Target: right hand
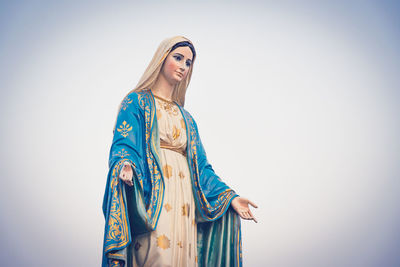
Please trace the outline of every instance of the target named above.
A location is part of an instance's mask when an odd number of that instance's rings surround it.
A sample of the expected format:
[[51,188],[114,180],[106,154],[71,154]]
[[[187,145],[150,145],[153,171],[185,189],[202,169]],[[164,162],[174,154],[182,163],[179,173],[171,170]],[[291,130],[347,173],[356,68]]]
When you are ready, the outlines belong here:
[[133,179],[133,171],[129,162],[124,162],[124,165],[120,173],[120,174],[119,178],[125,183],[130,186],[133,186],[133,182],[132,177]]

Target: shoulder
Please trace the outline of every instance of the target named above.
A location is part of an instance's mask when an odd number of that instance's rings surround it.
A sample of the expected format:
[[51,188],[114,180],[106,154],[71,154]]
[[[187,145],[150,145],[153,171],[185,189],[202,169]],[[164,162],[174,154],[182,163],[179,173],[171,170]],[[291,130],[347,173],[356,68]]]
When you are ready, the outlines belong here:
[[133,91],[124,97],[121,103],[121,111],[124,110],[122,111],[128,110],[132,112],[139,112],[139,111],[144,109],[146,105],[146,102],[149,101],[149,95],[147,92],[143,91],[144,92],[139,92]]

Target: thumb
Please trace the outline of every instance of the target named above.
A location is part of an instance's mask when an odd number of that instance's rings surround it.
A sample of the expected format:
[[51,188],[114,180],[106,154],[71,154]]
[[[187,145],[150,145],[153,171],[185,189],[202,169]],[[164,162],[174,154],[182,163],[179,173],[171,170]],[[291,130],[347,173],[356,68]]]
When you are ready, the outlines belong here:
[[254,208],[258,208],[258,206],[254,203],[252,201],[248,200],[249,204],[253,206]]

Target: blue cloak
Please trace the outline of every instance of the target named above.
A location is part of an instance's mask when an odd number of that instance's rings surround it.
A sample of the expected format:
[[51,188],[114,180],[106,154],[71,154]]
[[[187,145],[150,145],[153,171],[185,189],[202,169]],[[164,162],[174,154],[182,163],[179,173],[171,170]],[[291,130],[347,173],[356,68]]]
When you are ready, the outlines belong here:
[[[105,225],[102,267],[119,266],[131,267],[132,258],[130,246],[133,236],[156,229],[163,202],[164,186],[160,157],[160,147],[154,97],[151,90],[139,92],[133,92],[126,96],[122,102],[113,133],[114,135],[109,157],[109,169],[103,203],[103,211],[105,218]],[[240,217],[230,206],[231,201],[238,195],[217,176],[207,158],[198,131],[197,124],[189,112],[175,102],[178,106],[185,121],[187,133],[187,159],[191,176],[192,188],[196,206],[197,236],[197,250],[199,266],[242,266],[242,249]],[[118,178],[121,169],[125,160],[131,164],[134,174],[132,187],[127,185]]]

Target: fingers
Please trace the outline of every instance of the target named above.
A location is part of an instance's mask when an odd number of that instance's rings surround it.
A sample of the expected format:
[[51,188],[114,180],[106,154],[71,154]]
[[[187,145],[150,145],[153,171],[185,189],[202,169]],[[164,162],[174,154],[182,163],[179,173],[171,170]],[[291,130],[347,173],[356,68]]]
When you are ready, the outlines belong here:
[[244,219],[248,220],[249,219],[247,214],[245,213],[247,212],[240,212],[239,214],[242,219]]
[[129,180],[125,183],[128,184],[129,186],[133,186],[133,181],[131,180]]
[[258,206],[254,203],[252,201],[248,200],[249,204],[253,206],[254,208],[258,208]]
[[130,186],[133,186],[133,182],[132,177],[133,179],[133,173],[129,171],[122,170],[119,177],[123,182]]
[[251,219],[249,213],[245,211],[240,212],[239,214],[243,219],[250,220]]
[[258,223],[255,217],[249,209],[249,213],[251,217],[255,222],[256,223]]
[[254,220],[255,223],[259,223],[258,222],[255,217],[251,212],[250,210],[248,211],[242,211],[238,213],[242,219],[249,220]]

